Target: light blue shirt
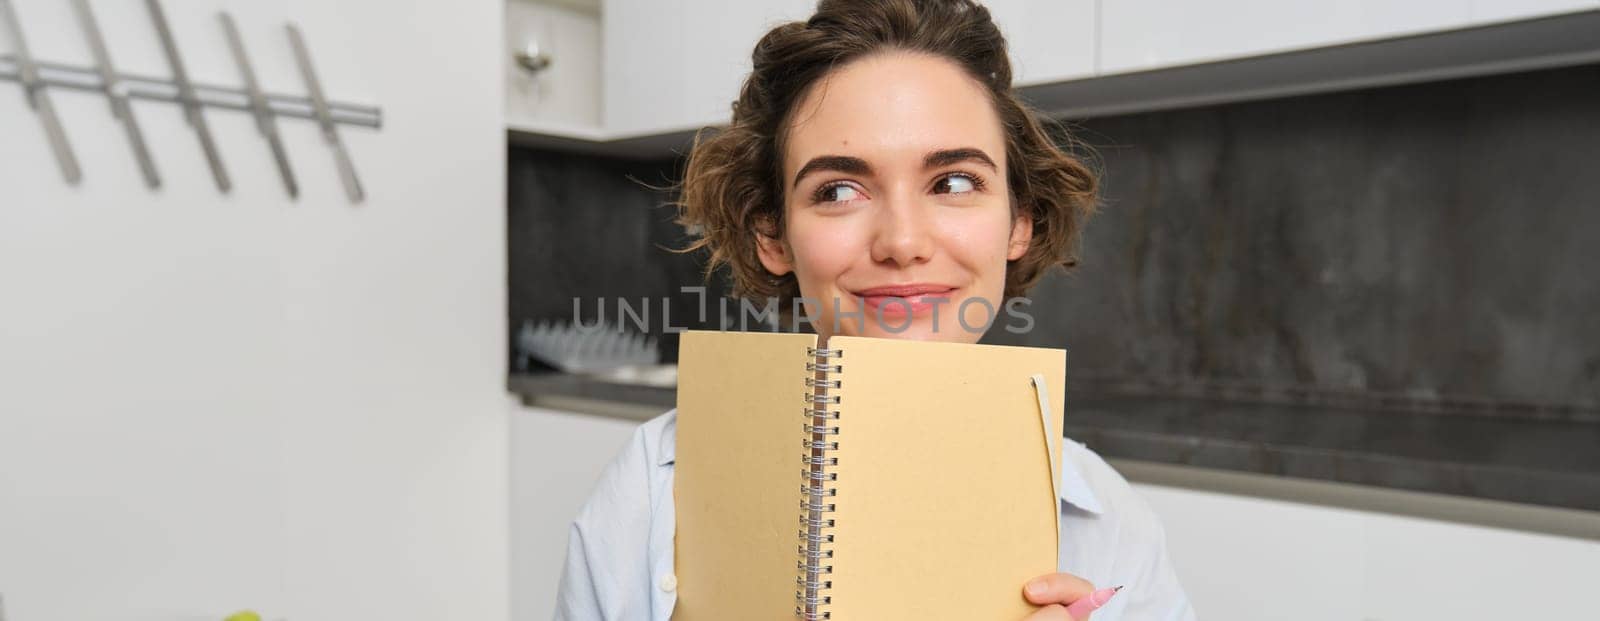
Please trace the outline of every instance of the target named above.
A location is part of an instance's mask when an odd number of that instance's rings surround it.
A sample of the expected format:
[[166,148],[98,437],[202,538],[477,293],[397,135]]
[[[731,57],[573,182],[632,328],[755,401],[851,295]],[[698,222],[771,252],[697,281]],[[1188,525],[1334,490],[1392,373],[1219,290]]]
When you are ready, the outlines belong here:
[[[571,525],[566,563],[557,596],[555,621],[668,621],[675,603],[674,548],[675,520],[673,490],[676,414],[674,409],[643,424],[601,475],[591,496]],[[1120,475],[1087,447],[1069,440],[1063,443],[1058,571],[1074,574],[1100,587],[1125,586],[1110,603],[1093,614],[1094,621],[1192,621],[1196,617],[1168,558],[1163,528],[1154,512]]]

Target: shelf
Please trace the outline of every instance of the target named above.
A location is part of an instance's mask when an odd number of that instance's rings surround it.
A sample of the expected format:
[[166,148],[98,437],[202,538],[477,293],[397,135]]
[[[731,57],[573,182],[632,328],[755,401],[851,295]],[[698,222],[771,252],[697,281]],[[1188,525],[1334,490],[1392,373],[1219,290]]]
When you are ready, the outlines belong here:
[[594,126],[543,123],[531,120],[513,120],[507,122],[507,136],[509,144],[569,152],[627,158],[645,158],[668,157],[687,154],[699,127],[670,129],[655,133],[633,133],[613,132]]

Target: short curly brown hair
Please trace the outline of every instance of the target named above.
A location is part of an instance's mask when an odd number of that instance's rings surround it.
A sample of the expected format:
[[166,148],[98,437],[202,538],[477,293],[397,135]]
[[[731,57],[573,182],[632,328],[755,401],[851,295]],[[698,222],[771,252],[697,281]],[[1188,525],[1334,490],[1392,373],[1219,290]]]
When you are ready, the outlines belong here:
[[[1006,136],[1007,173],[1014,212],[1032,218],[1032,242],[1023,257],[1007,262],[1005,297],[1021,296],[1053,266],[1074,267],[1080,229],[1097,204],[1097,176],[1083,161],[1063,151],[1057,142],[1072,143],[1065,129],[1027,106],[1014,94],[1006,41],[985,7],[972,0],[821,0],[810,19],[778,25],[761,38],[752,52],[753,69],[732,106],[732,123],[719,130],[708,128],[696,134],[679,188],[677,221],[697,236],[683,252],[708,249],[707,277],[723,264],[731,267],[734,296],[778,300],[780,309],[789,309],[800,292],[794,274],[773,275],[759,262],[757,234],[781,240],[784,229],[784,193],[782,157],[791,110],[814,84],[837,67],[880,51],[920,52],[953,61],[988,90]],[[1045,128],[1059,130],[1054,140]]]

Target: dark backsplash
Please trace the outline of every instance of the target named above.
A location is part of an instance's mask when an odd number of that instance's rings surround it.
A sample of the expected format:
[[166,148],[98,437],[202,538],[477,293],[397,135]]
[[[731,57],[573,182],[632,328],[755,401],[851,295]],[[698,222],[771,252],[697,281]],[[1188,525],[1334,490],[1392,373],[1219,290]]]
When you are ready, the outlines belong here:
[[1085,267],[1077,276],[1048,283],[1036,293],[1038,307],[1061,309],[1055,321],[1042,321],[1032,340],[1071,347],[1072,370],[1120,376],[1197,378],[1561,404],[1600,405],[1600,177],[1600,64],[1579,68],[1121,117],[1088,122],[1084,136],[1104,157],[1107,205],[1086,236]]
[[513,338],[524,320],[574,320],[574,298],[582,303],[582,322],[590,325],[596,319],[599,301],[604,299],[606,319],[617,317],[616,299],[625,297],[636,311],[648,303],[652,333],[660,339],[664,361],[677,360],[677,338],[662,334],[662,300],[668,300],[670,325],[691,328],[716,326],[714,316],[699,322],[699,298],[680,292],[680,287],[707,285],[709,297],[725,295],[729,288],[719,276],[708,281],[703,277],[704,253],[679,254],[668,249],[683,248],[690,240],[676,223],[671,192],[653,189],[672,185],[680,176],[681,159],[637,161],[515,148],[508,155],[508,186],[509,315]]
[[[1114,383],[1239,385],[1343,394],[1373,394],[1530,405],[1587,418],[1600,412],[1600,149],[1600,64],[1566,69],[1097,119],[1077,123],[1078,138],[1094,147],[1105,173],[1105,206],[1088,226],[1079,270],[1047,279],[1034,292],[1035,331],[1021,337],[994,330],[991,341],[1068,348],[1069,377]],[[685,242],[665,193],[646,188],[675,181],[682,160],[634,162],[512,148],[509,160],[510,319],[514,328],[525,319],[571,319],[573,297],[583,298],[586,320],[597,298],[673,298],[672,324],[696,326],[697,300],[677,288],[701,283],[700,256],[674,254],[662,248]],[[675,360],[675,341],[666,340],[665,358]]]

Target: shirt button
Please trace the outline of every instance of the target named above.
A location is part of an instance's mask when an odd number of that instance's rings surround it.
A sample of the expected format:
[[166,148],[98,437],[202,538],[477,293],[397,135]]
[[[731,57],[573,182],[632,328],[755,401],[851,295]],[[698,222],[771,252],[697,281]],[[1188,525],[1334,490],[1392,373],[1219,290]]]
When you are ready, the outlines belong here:
[[675,591],[677,584],[677,580],[674,574],[667,574],[660,580],[659,587],[662,591],[669,592]]

